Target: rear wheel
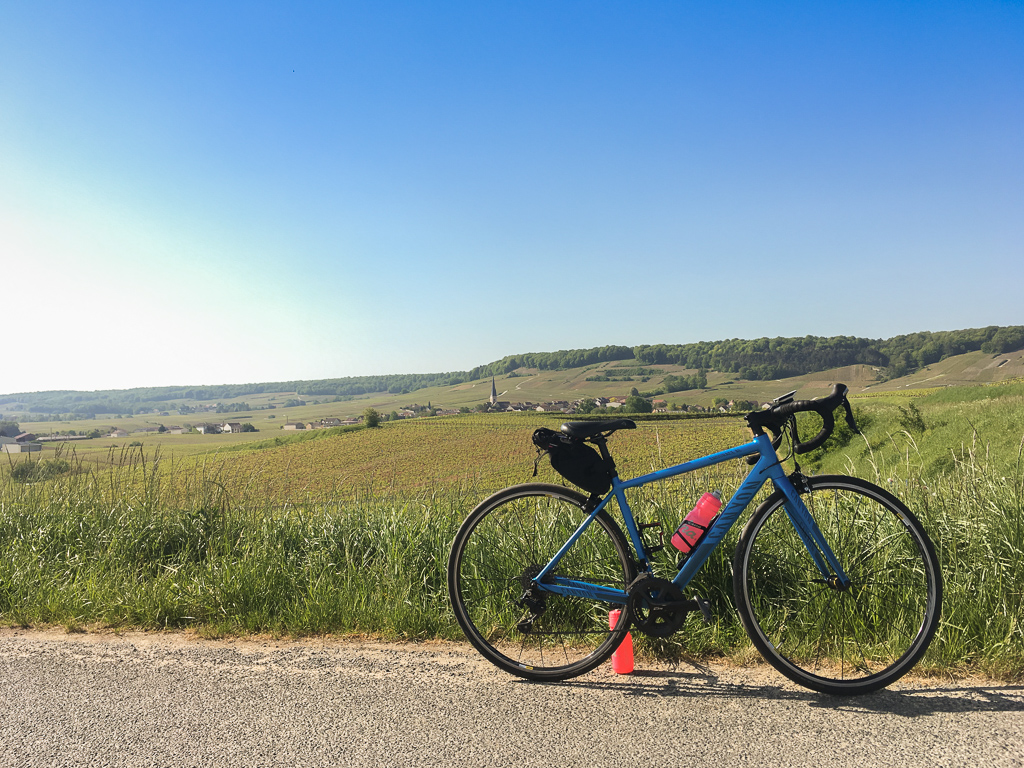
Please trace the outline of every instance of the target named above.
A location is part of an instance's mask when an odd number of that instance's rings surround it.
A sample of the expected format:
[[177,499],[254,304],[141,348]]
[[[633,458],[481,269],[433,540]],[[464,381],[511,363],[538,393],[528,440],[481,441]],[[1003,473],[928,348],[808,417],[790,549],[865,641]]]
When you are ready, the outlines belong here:
[[[609,628],[609,611],[623,606],[577,596],[557,595],[530,584],[587,517],[585,496],[560,485],[526,484],[505,489],[481,503],[464,522],[454,541],[448,567],[448,585],[455,616],[471,643],[491,662],[510,673],[533,680],[561,680],[587,672],[608,658],[625,636],[628,626],[627,611],[622,611],[615,627]],[[624,590],[636,574],[629,548],[619,528],[603,510],[558,564],[555,575]]]
[[838,695],[862,694],[887,686],[905,674],[919,660],[935,634],[940,617],[942,580],[934,549],[918,520],[901,502],[885,490],[859,479],[841,476],[808,477],[808,490],[801,497],[852,582],[848,587],[825,583],[786,513],[784,496],[778,491],[756,510],[740,536],[734,559],[734,594],[740,617],[752,641],[766,660],[792,680],[819,692]]

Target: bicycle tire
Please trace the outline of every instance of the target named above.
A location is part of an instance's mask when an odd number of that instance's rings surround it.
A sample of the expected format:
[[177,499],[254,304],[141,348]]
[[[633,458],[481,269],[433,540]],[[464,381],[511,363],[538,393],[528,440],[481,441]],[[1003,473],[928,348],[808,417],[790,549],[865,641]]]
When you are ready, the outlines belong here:
[[740,535],[733,562],[734,595],[740,618],[753,644],[770,664],[792,681],[818,692],[834,695],[865,694],[887,686],[907,673],[925,652],[939,625],[942,597],[942,579],[934,548],[918,519],[892,493],[858,478],[825,475],[807,478],[807,490],[801,496],[851,580],[850,588],[842,589],[826,585],[785,511],[783,494],[779,490],[758,507]]
[[[583,674],[609,658],[625,636],[630,623],[625,609],[614,629],[609,629],[609,610],[620,606],[580,597],[543,593],[544,606],[527,632],[521,631],[520,622],[534,612],[520,604],[531,569],[538,570],[556,553],[585,519],[587,496],[558,485],[532,483],[510,487],[487,498],[471,512],[454,538],[447,573],[449,594],[456,619],[470,641],[484,657],[503,670],[526,679],[556,681]],[[603,510],[559,563],[555,574],[587,582],[624,589],[635,577],[635,566],[625,536],[610,516]]]

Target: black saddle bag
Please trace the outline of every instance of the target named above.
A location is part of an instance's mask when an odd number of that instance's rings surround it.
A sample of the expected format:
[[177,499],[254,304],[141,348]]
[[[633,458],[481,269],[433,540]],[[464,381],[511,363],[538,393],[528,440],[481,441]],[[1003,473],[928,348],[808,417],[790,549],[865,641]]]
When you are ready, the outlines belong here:
[[533,433],[532,441],[541,451],[548,454],[553,468],[567,480],[592,494],[604,495],[611,487],[611,476],[608,466],[597,450],[583,442],[546,428],[539,428]]

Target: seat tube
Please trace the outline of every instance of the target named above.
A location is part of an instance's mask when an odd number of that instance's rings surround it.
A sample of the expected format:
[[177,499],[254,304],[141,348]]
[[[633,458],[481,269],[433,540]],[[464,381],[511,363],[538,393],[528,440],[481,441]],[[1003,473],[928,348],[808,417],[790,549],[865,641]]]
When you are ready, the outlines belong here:
[[613,486],[612,491],[620,510],[627,533],[631,541],[641,567],[646,570],[650,569],[644,544],[631,509],[626,498],[623,486],[616,473],[612,479]]

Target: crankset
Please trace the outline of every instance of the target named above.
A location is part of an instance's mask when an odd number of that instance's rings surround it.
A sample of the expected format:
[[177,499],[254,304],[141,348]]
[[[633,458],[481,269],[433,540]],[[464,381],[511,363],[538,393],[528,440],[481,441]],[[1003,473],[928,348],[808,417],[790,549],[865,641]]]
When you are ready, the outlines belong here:
[[679,588],[672,582],[646,574],[640,575],[628,588],[628,606],[634,628],[649,636],[663,638],[675,633],[681,626],[688,612],[681,606],[685,601]]
[[679,630],[686,618],[687,614],[693,611],[700,611],[706,624],[712,623],[708,601],[698,597],[686,601],[676,583],[644,573],[632,582],[627,589],[628,595],[627,606],[631,616],[633,626],[639,631],[649,636],[661,638],[667,637]]

